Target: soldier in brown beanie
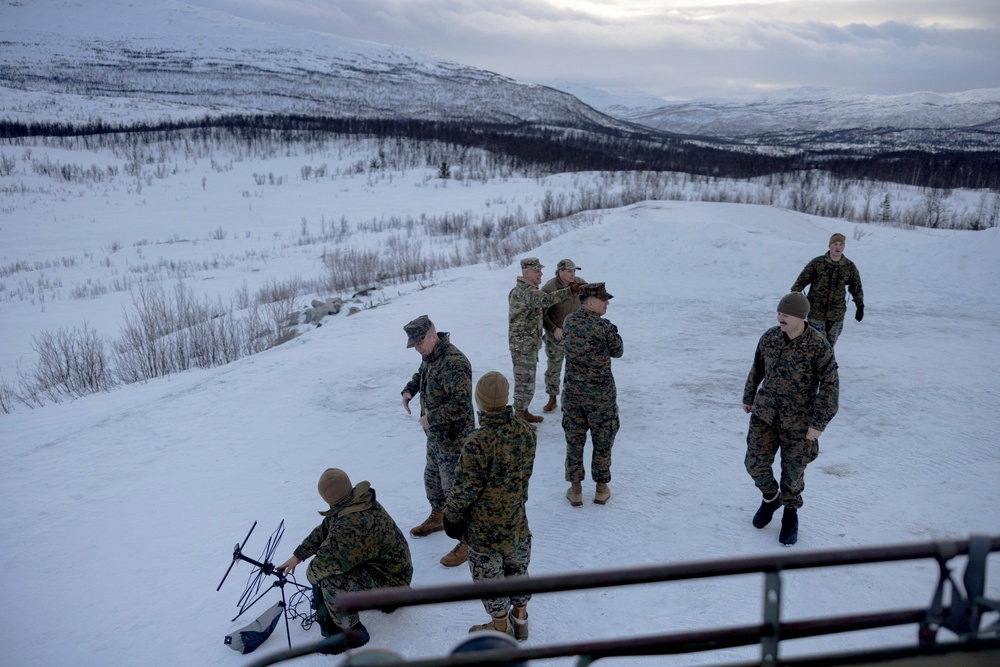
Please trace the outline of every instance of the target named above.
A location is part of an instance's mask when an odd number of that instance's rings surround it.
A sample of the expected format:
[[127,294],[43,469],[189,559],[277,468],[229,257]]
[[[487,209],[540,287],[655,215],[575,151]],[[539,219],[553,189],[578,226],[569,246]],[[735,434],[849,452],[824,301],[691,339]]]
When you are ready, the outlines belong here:
[[[753,526],[760,529],[768,525],[779,505],[785,506],[779,538],[780,543],[788,547],[797,541],[798,527],[797,511],[802,505],[805,466],[819,455],[818,437],[837,413],[839,402],[839,386],[838,369],[832,348],[823,334],[805,323],[811,307],[806,297],[797,291],[781,297],[777,309],[778,325],[765,332],[759,340],[743,394],[743,410],[751,415],[745,460],[745,466],[764,498],[752,521]],[[780,449],[780,487],[773,474],[773,462]]]
[[[483,376],[476,385],[475,397],[479,410],[479,428],[471,432],[464,443],[445,511],[445,531],[453,538],[467,540],[469,546],[468,563],[474,581],[526,575],[531,553],[531,538],[525,508],[537,441],[535,433],[525,421],[516,416],[508,404],[509,382],[500,372],[492,371]],[[530,594],[482,600],[491,621],[471,627],[469,631],[494,630],[508,634],[519,640],[528,639],[527,606]]]
[[325,518],[296,549],[289,559],[276,568],[279,572],[293,574],[297,565],[312,556],[307,571],[307,579],[313,586],[317,604],[317,621],[325,637],[349,630],[347,648],[363,646],[370,638],[357,613],[344,614],[336,605],[337,596],[343,593],[410,585],[413,571],[409,549],[403,534],[390,516],[377,500],[375,491],[366,480],[353,487],[347,474],[339,468],[329,468],[322,474],[318,484],[319,494],[328,505],[328,509],[319,513]]
[[834,346],[842,331],[847,307],[846,302],[845,285],[850,293],[856,308],[855,319],[860,323],[864,315],[864,298],[860,274],[855,264],[843,254],[846,238],[843,234],[835,233],[830,238],[828,252],[812,260],[807,264],[791,287],[791,292],[802,292],[807,286],[811,286],[807,295],[810,306],[808,324],[825,335],[830,345]]

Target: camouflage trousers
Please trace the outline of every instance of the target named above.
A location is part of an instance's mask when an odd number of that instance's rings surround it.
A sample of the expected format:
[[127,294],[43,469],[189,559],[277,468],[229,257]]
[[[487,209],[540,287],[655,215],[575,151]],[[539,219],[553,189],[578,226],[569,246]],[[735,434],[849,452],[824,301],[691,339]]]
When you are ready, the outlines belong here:
[[428,437],[426,447],[426,457],[424,473],[424,483],[426,496],[433,510],[443,511],[449,494],[452,488],[455,469],[461,453],[461,443],[444,443]]
[[797,509],[803,506],[802,494],[804,487],[804,473],[808,464],[817,458],[819,451],[819,442],[805,440],[805,433],[798,430],[794,432],[768,424],[754,416],[751,417],[747,440],[747,450],[745,458],[746,469],[765,498],[772,498],[779,489],[779,484],[774,478],[773,465],[777,452],[781,451],[780,466],[780,499],[783,506]]
[[562,340],[558,340],[547,332],[543,336],[547,364],[544,378],[546,393],[552,396],[558,395],[560,391],[560,384],[563,362],[565,354],[565,348]]
[[570,482],[581,481],[587,476],[583,463],[583,456],[588,430],[590,431],[593,448],[591,463],[591,477],[593,481],[606,483],[610,481],[611,451],[620,425],[618,407],[614,397],[597,397],[584,400],[576,396],[564,395],[562,424],[566,440],[565,479]]
[[819,321],[809,320],[808,323],[813,329],[825,335],[832,348],[834,347],[837,340],[841,334],[844,326],[844,320],[834,321]]
[[526,411],[531,403],[535,392],[536,374],[538,359],[538,349],[529,351],[511,350],[511,354],[513,365],[514,387],[512,407],[515,413]]
[[[531,556],[531,535],[529,534],[517,546],[512,554],[501,556],[488,555],[476,551],[470,547],[468,554],[468,562],[473,581],[494,580],[517,576],[526,576]],[[530,593],[508,597],[483,599],[482,602],[488,614],[494,618],[500,618],[506,616],[511,606],[525,606],[531,597]]]
[[337,607],[336,602],[338,594],[372,590],[382,587],[379,582],[368,568],[364,566],[358,566],[345,573],[329,576],[319,581],[317,585],[322,599],[322,608],[319,600],[317,600],[317,620],[323,624],[323,616],[333,621],[334,624],[342,629],[347,629],[359,622],[359,616],[357,612],[345,613]]

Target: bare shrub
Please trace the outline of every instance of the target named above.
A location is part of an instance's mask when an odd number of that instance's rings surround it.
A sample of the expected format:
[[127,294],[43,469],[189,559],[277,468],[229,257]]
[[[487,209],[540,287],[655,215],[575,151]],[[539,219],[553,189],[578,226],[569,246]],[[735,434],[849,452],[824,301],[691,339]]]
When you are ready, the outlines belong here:
[[38,361],[32,374],[32,385],[36,392],[51,395],[62,393],[71,396],[79,396],[108,390],[114,386],[107,348],[105,340],[84,321],[83,328],[70,330],[61,328],[53,332],[44,332],[33,339],[33,348],[38,355]]

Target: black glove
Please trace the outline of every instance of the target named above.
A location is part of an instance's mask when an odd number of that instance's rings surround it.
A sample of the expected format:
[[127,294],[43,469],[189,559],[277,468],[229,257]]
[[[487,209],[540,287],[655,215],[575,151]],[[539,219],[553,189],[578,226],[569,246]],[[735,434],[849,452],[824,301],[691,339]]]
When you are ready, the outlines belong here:
[[856,321],[861,322],[863,318],[864,314],[864,306],[859,304],[856,308],[856,313],[855,317]]
[[467,527],[467,522],[464,520],[454,522],[449,520],[446,515],[444,518],[444,530],[448,536],[454,539],[461,540],[465,538]]

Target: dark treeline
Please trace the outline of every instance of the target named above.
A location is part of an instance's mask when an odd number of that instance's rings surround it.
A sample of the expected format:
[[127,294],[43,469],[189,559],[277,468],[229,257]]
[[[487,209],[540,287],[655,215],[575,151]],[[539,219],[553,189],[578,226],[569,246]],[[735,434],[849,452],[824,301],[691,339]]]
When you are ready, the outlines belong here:
[[241,143],[253,144],[273,140],[275,131],[288,143],[321,141],[325,135],[352,135],[393,139],[431,140],[458,146],[479,148],[504,157],[512,169],[544,168],[554,173],[578,171],[668,171],[740,179],[801,170],[820,169],[842,177],[938,188],[1000,189],[1000,151],[952,152],[897,151],[870,155],[807,152],[792,156],[779,156],[707,146],[708,139],[693,140],[638,127],[630,132],[591,126],[586,130],[529,123],[509,124],[477,124],[397,119],[366,119],[284,115],[230,115],[181,121],[139,122],[126,125],[112,125],[100,120],[85,124],[0,122],[0,139],[11,140],[26,137],[79,137],[127,133],[140,143],[162,140],[179,131],[207,132],[225,132]]

